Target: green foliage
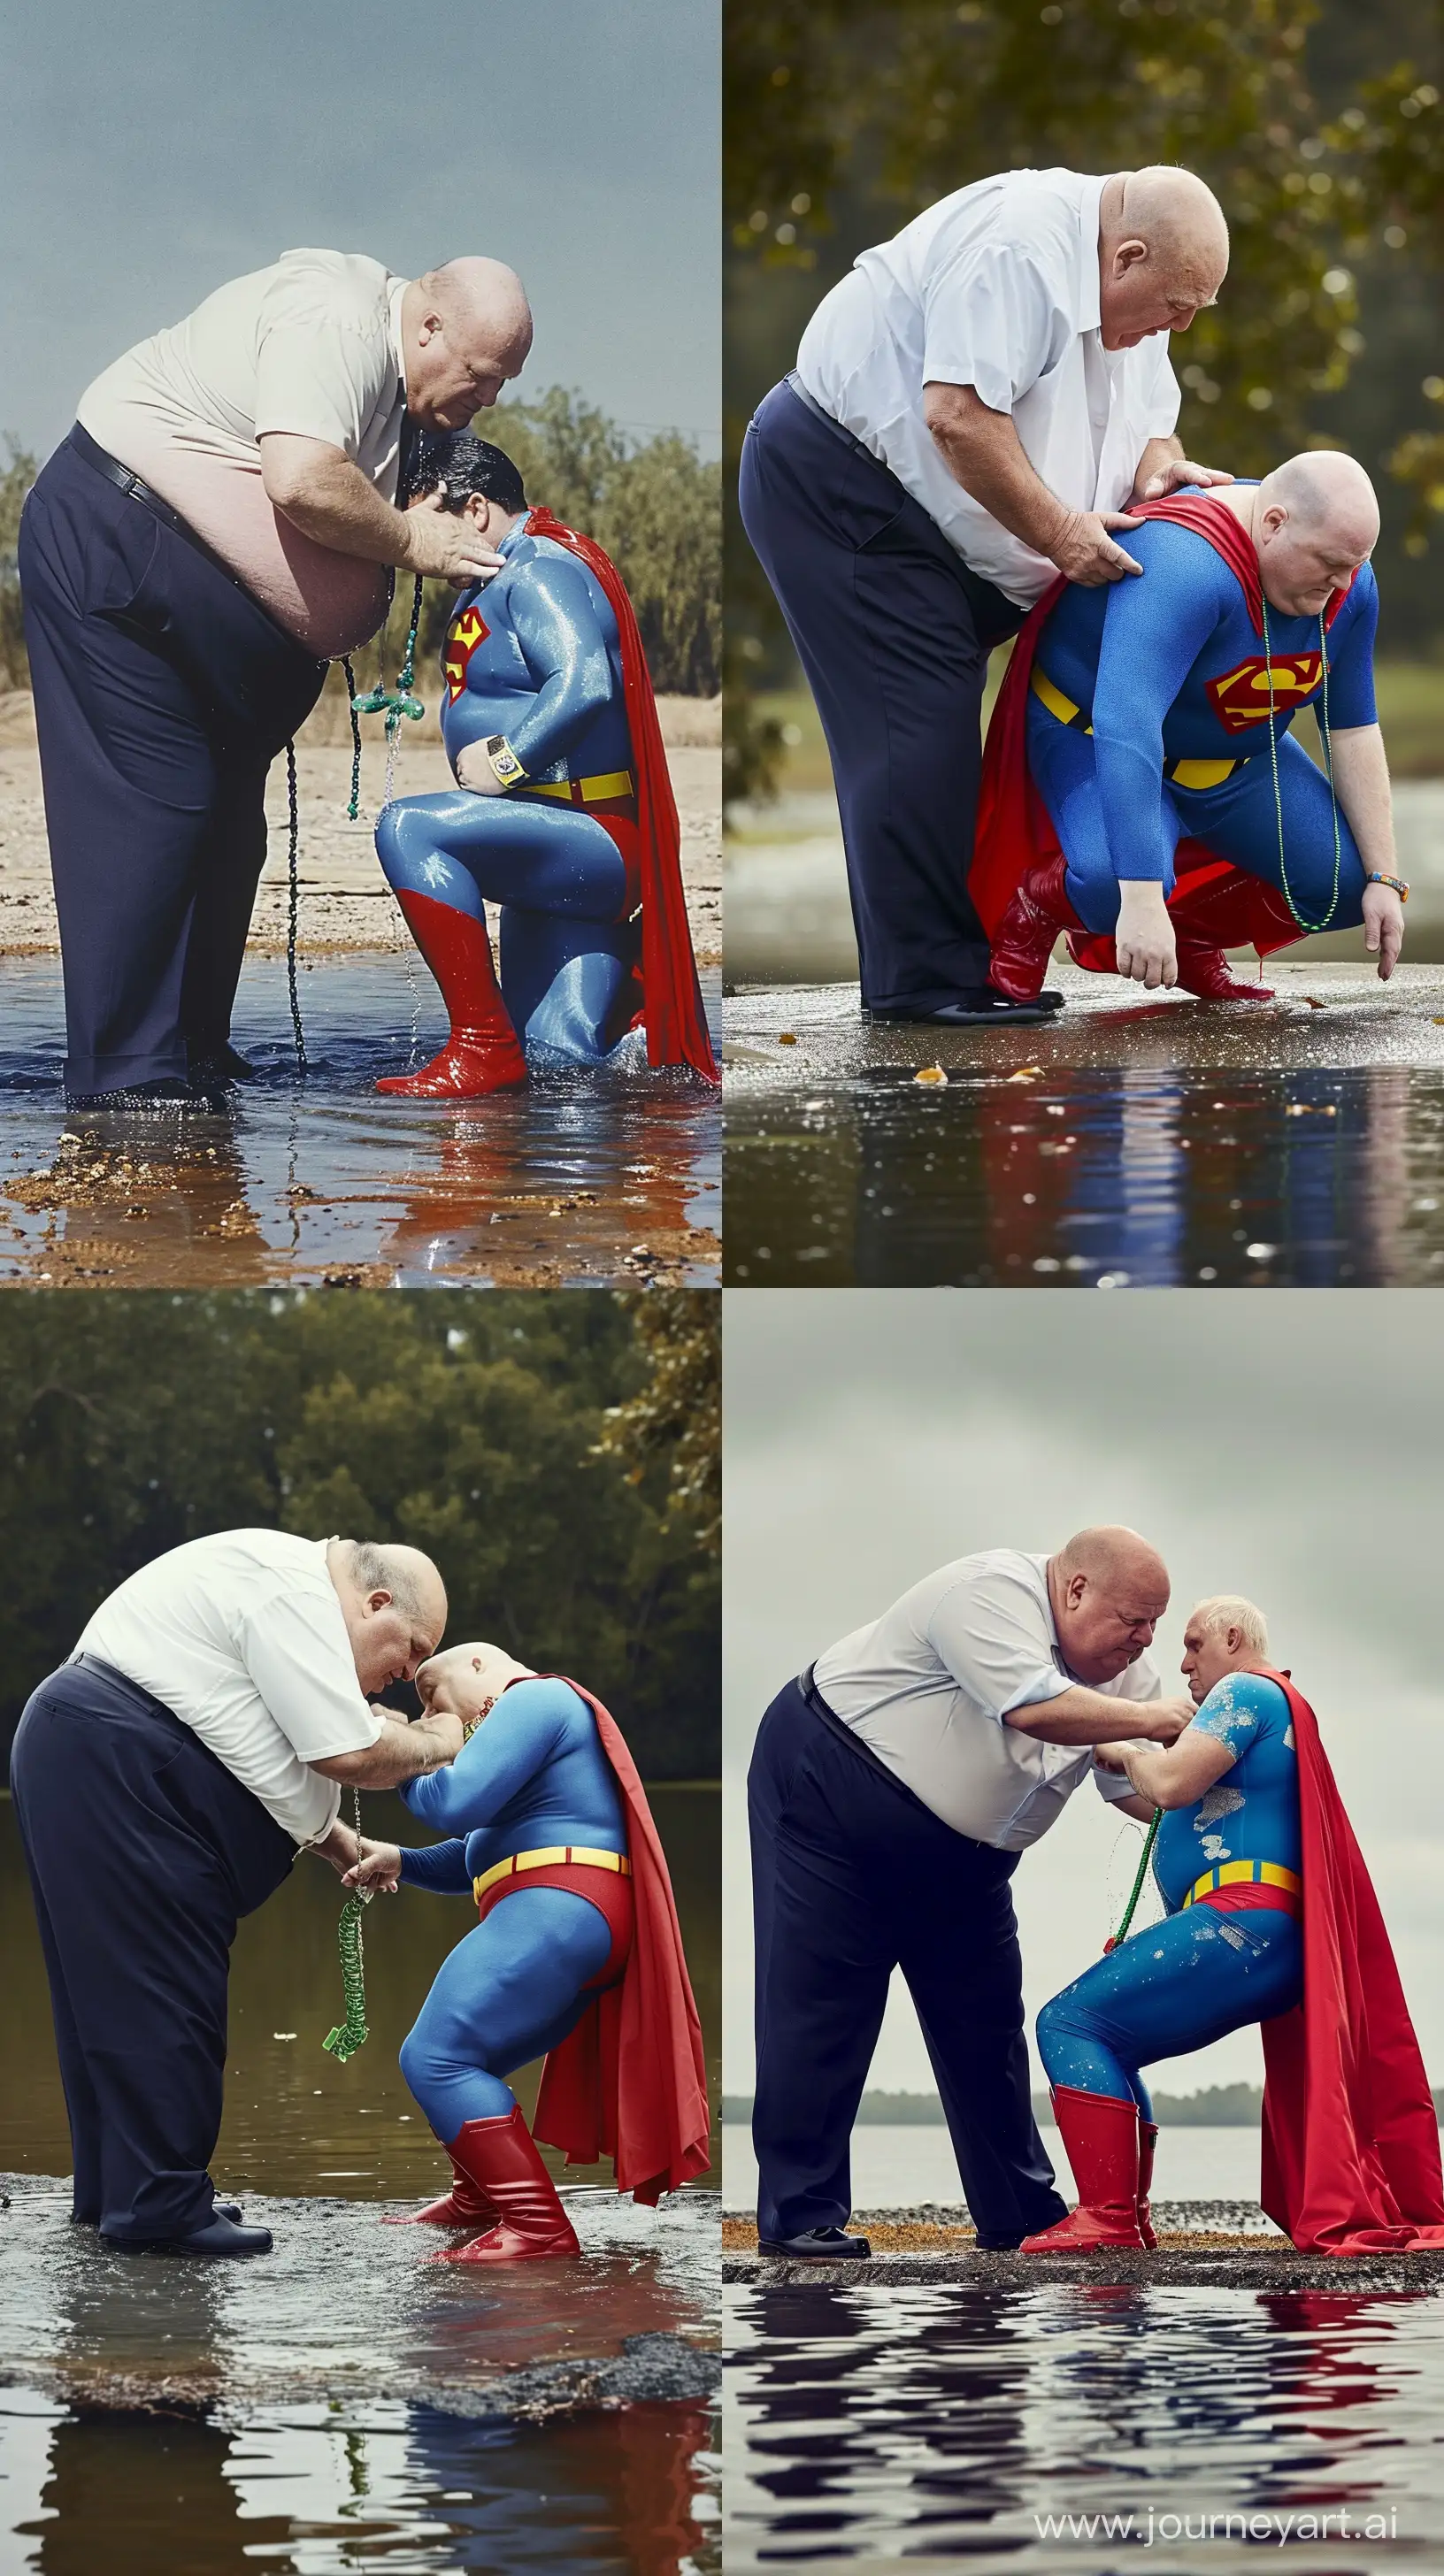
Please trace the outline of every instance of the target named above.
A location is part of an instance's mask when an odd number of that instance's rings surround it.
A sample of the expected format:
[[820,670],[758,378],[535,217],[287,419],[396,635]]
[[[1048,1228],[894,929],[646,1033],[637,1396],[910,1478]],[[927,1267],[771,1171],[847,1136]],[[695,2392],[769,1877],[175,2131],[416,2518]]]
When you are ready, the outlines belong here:
[[[1403,71],[1369,105],[1325,126],[1304,68],[1315,0],[1259,0],[1227,12],[1208,0],[963,0],[898,0],[886,10],[857,0],[779,0],[762,9],[729,0],[726,214],[734,279],[787,267],[817,271],[818,296],[845,263],[830,240],[842,210],[870,209],[874,239],[950,191],[1002,168],[1055,164],[1105,172],[1162,160],[1192,167],[1216,189],[1230,221],[1234,249],[1224,297],[1174,349],[1185,400],[1179,428],[1189,453],[1254,474],[1310,440],[1310,405],[1341,386],[1360,347],[1355,272],[1384,223],[1384,199],[1437,215],[1438,119],[1435,95]],[[728,692],[756,685],[775,650],[777,615],[728,522]],[[739,704],[728,709],[733,735],[728,794],[766,792],[776,752]]]
[[35,458],[8,436],[5,441],[9,462],[0,474],[0,678],[7,689],[25,689],[29,683],[29,668],[23,632],[17,565],[18,527],[24,500],[38,470]]
[[671,1290],[631,1300],[635,1333],[650,1365],[646,1381],[626,1403],[610,1409],[597,1454],[619,1460],[633,1485],[640,1485],[659,1467],[668,1518],[664,1525],[691,1529],[702,1556],[716,1559],[721,1547],[720,1342],[710,1316],[694,1292]]
[[[1357,160],[1373,216],[1400,245],[1409,237],[1437,274],[1444,248],[1444,104],[1436,85],[1419,79],[1413,64],[1403,64],[1362,91],[1362,103],[1346,111],[1329,133],[1336,151]],[[1411,493],[1415,504],[1405,544],[1416,556],[1428,553],[1431,522],[1444,518],[1444,429],[1432,426],[1407,433],[1389,457],[1390,470]],[[1444,405],[1444,375],[1432,375],[1423,381],[1424,398],[1437,406]]]
[[[167,1548],[214,1529],[252,1525],[410,1541],[436,1555],[451,1595],[450,1638],[491,1637],[539,1668],[572,1671],[615,1710],[644,1772],[656,1778],[709,1776],[717,1770],[717,1577],[685,1515],[669,1507],[674,1469],[697,1425],[656,1425],[655,1470],[638,1481],[602,1445],[609,1410],[640,1395],[658,1368],[642,1327],[647,1299],[507,1294],[467,1301],[464,1325],[453,1300],[142,1294],[12,1298],[0,1305],[0,1456],[8,1467],[0,1524],[9,1576],[0,1603],[0,1741],[7,1741],[28,1691],[70,1652],[90,1611],[126,1575]],[[700,1292],[680,1299],[679,1331],[716,1352],[718,1300]]]
[[[474,429],[512,457],[523,474],[529,499],[597,540],[617,563],[635,608],[654,685],[658,692],[710,696],[721,686],[721,467],[700,462],[689,440],[668,432],[634,447],[612,421],[577,394],[556,386],[532,403],[511,403],[477,418]],[[452,594],[435,583],[428,587],[421,631],[423,651],[433,668],[450,618]],[[400,584],[385,647],[390,668],[395,666],[410,609],[410,584]]]

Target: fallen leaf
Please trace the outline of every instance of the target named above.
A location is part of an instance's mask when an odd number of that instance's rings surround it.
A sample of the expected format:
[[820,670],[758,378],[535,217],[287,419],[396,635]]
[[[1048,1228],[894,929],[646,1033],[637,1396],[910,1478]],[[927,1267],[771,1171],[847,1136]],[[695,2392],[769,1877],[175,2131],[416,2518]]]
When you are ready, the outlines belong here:
[[915,1083],[924,1085],[945,1087],[949,1078],[940,1064],[919,1069],[914,1078]]

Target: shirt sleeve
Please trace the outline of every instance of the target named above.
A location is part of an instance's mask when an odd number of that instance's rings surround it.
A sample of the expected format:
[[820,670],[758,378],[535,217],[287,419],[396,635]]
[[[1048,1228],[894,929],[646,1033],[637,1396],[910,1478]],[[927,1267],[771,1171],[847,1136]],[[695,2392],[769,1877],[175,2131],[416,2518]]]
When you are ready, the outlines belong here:
[[1210,1691],[1186,1732],[1209,1737],[1227,1747],[1236,1761],[1260,1740],[1270,1721],[1287,1707],[1277,1686],[1253,1674],[1228,1674]]
[[242,1660],[264,1706],[303,1763],[366,1749],[379,1740],[384,1724],[367,1702],[357,1682],[339,1604],[325,1575],[325,1595],[300,1585],[277,1586],[244,1619],[238,1640]]
[[369,422],[397,374],[387,331],[365,327],[358,316],[329,314],[317,292],[282,273],[264,296],[259,319],[255,434],[284,433],[312,438],[338,448],[354,463]]
[[928,275],[921,294],[924,330],[923,381],[970,386],[989,409],[1007,415],[1039,379],[1076,330],[1038,264],[1012,244],[963,245],[950,257],[944,256]]
[[1163,816],[1164,723],[1194,663],[1221,620],[1220,580],[1237,583],[1206,541],[1166,522],[1154,522],[1133,533],[1129,546],[1145,569],[1113,585],[1108,597],[1091,714],[1098,790],[1108,847],[1117,880],[1165,882],[1173,849]]
[[402,1794],[410,1813],[444,1831],[467,1834],[490,1823],[518,1792],[545,1767],[562,1743],[575,1701],[565,1686],[541,1679],[515,1683],[504,1692],[487,1718],[475,1729],[451,1764],[405,1783]]
[[1000,1721],[1016,1707],[1043,1703],[1073,1686],[1053,1661],[1051,1632],[1040,1604],[1026,1583],[1005,1573],[992,1571],[959,1579],[934,1607],[928,1639],[955,1680],[986,1713]]
[[1374,680],[1374,652],[1378,615],[1378,588],[1372,565],[1364,565],[1357,574],[1350,598],[1340,616],[1350,621],[1328,675],[1328,718],[1332,730],[1343,730],[1373,725],[1377,720]]

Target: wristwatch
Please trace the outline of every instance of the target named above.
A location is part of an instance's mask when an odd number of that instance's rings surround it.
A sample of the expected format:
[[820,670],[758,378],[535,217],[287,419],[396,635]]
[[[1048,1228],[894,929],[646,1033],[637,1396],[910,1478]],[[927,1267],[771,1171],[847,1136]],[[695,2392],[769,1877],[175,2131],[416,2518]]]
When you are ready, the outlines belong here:
[[527,778],[527,772],[504,735],[496,734],[484,740],[483,749],[499,785],[506,790]]

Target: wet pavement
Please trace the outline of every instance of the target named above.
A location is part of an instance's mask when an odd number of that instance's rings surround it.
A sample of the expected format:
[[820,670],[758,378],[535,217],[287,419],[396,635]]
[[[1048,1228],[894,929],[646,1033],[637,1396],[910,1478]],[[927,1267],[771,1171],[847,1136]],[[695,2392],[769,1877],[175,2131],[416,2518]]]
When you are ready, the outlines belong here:
[[716,1091],[677,1072],[539,1072],[524,1091],[458,1105],[387,1100],[373,1089],[378,1076],[423,1064],[443,1041],[446,1024],[429,977],[408,955],[381,952],[309,959],[299,976],[309,1073],[298,1080],[283,960],[252,957],[242,979],[234,1037],[258,1071],[225,1117],[66,1113],[60,1088],[63,1028],[59,962],[50,956],[0,958],[0,1284],[207,1288],[251,1285],[474,1286],[716,1285],[720,1253],[720,1110]]
[[854,986],[755,988],[727,1002],[727,1281],[741,1285],[1274,1286],[1437,1285],[1444,1281],[1444,967],[1403,967],[1385,988],[1370,969],[1326,963],[1274,968],[1275,1002],[1208,1005],[1172,994],[1128,999],[1116,983],[1066,967],[1049,971],[1068,1003],[1056,1021],[1011,1029],[960,1031],[863,1022]]

